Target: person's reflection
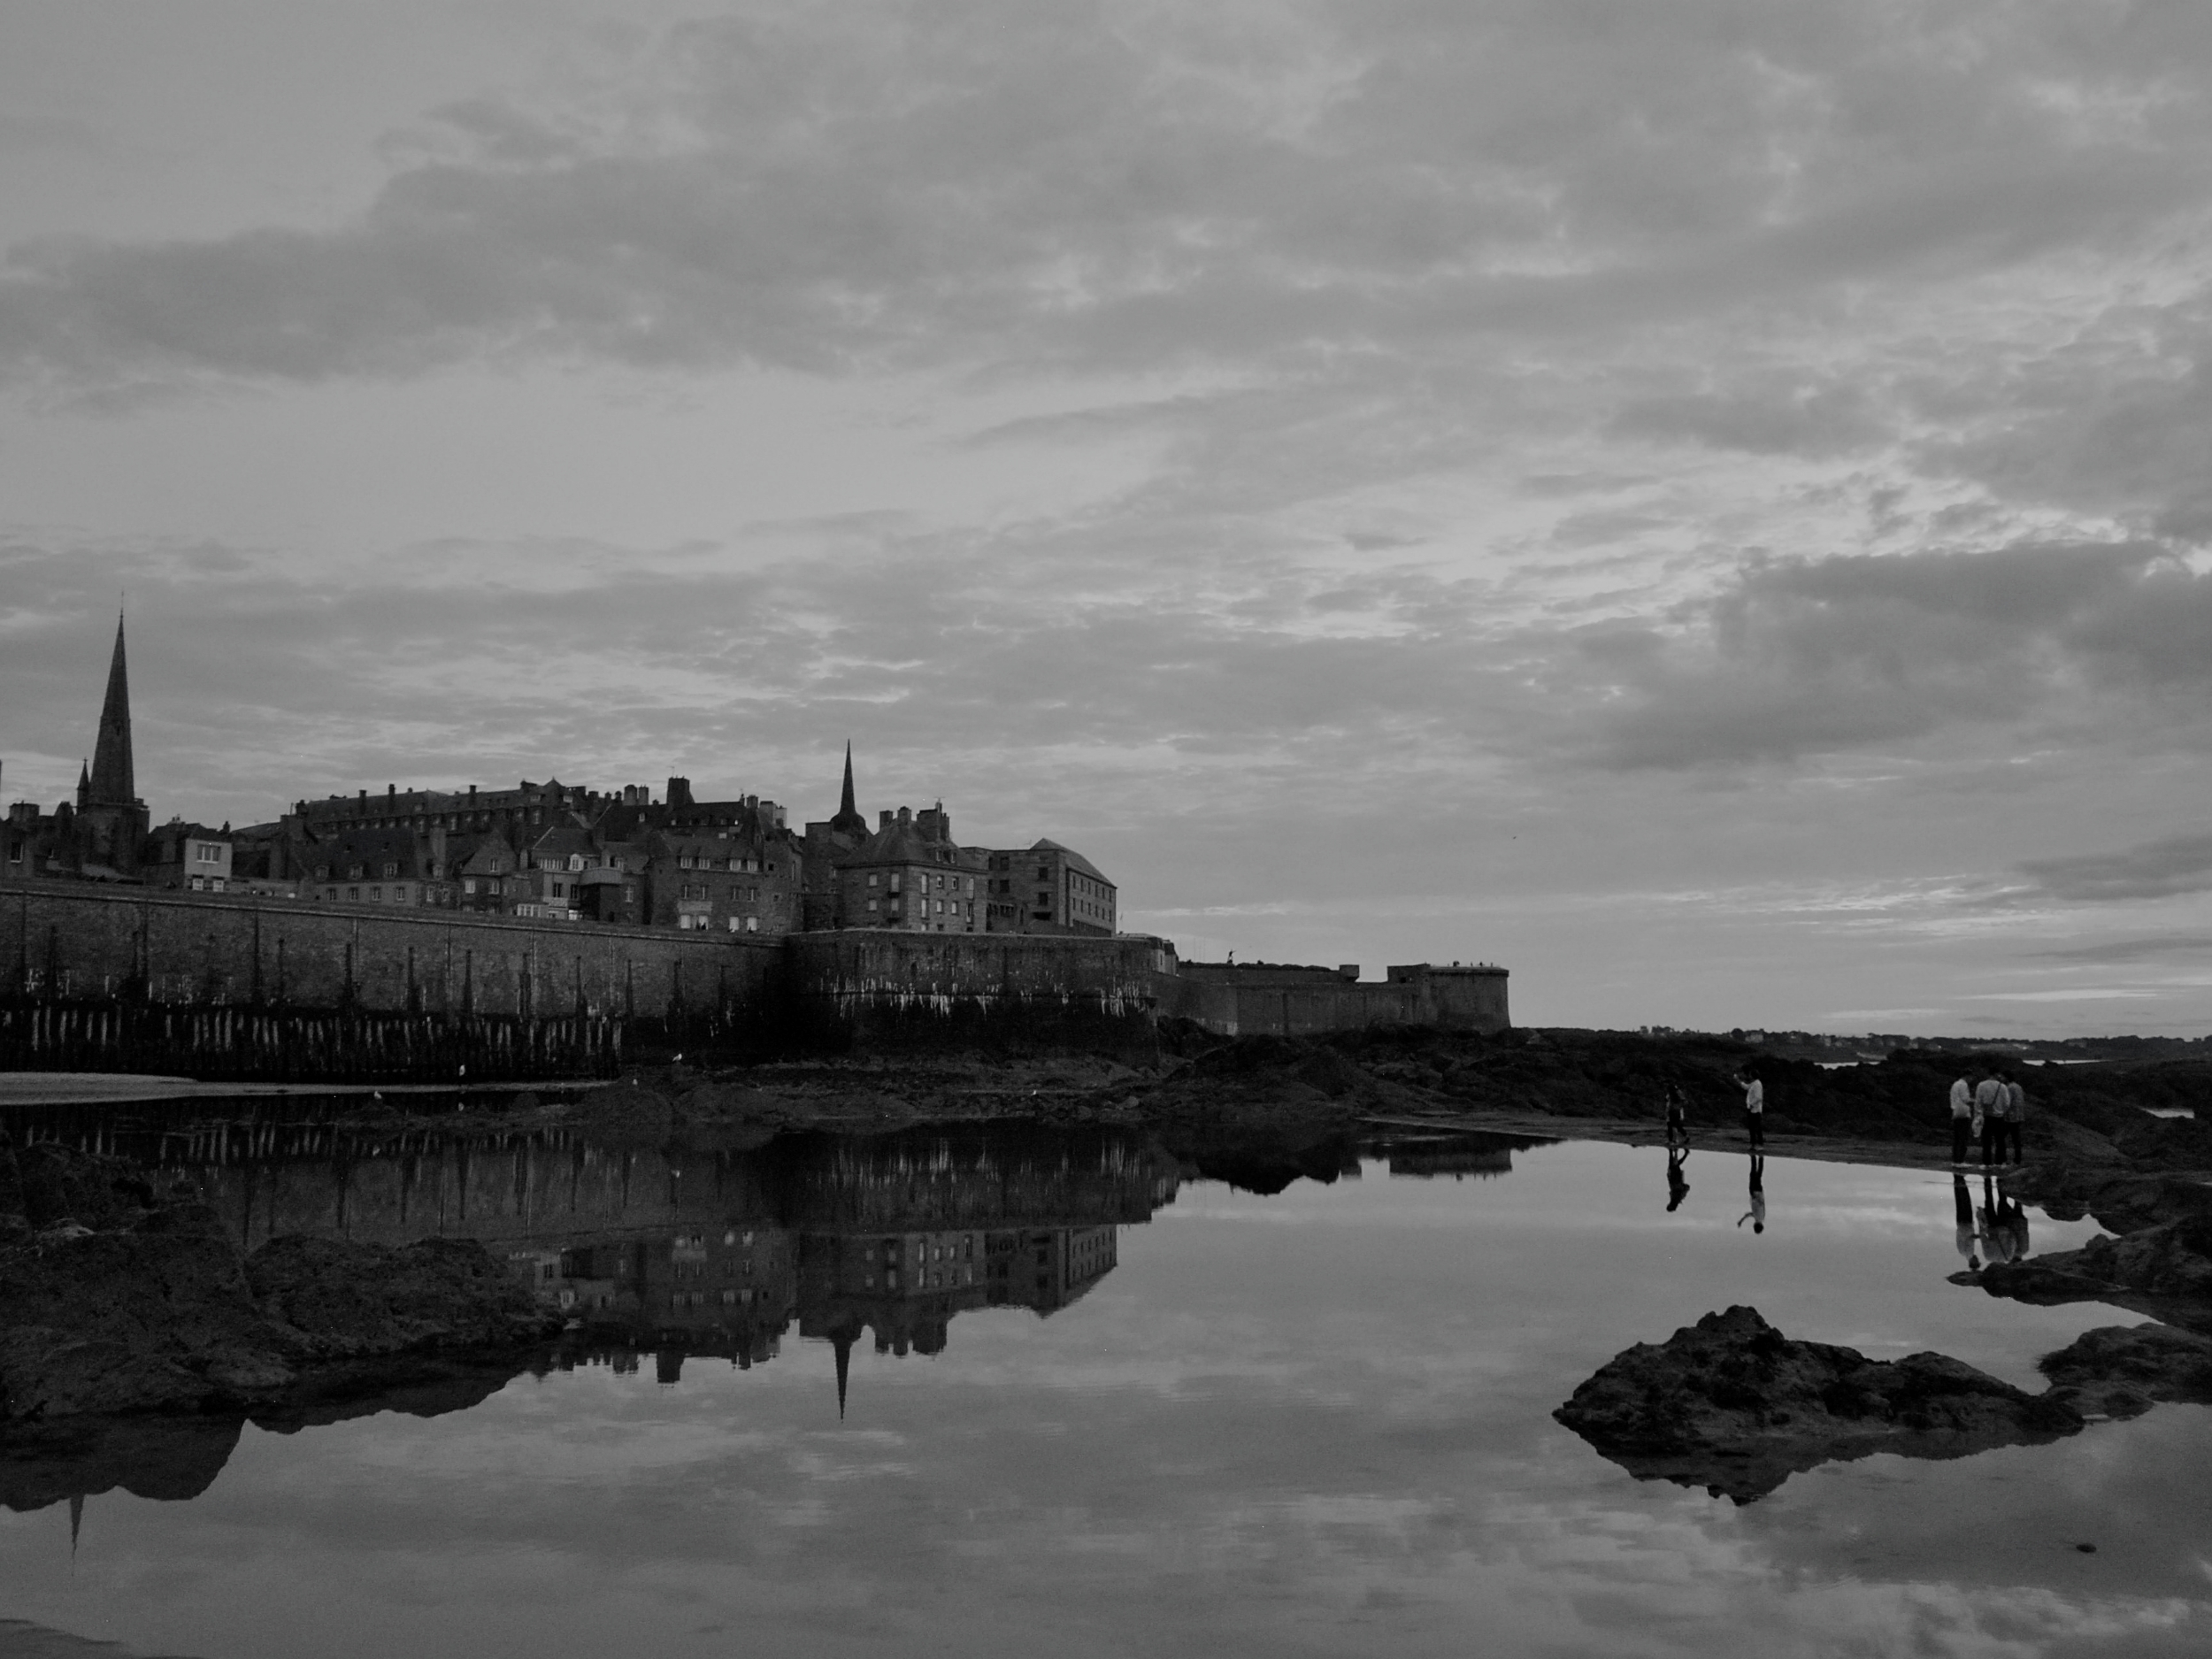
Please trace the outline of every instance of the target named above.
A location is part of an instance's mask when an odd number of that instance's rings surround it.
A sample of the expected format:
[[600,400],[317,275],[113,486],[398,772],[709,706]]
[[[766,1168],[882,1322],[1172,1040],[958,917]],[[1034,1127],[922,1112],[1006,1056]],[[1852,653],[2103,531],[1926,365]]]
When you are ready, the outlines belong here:
[[1689,1187],[1683,1167],[1689,1151],[1687,1146],[1670,1146],[1668,1154],[1667,1176],[1668,1202],[1666,1207],[1669,1213],[1674,1212],[1688,1194]]
[[1991,1266],[2014,1258],[2009,1219],[2005,1213],[2008,1201],[2000,1198],[1990,1178],[1985,1175],[1979,1217],[1987,1260]]
[[1748,1194],[1750,1208],[1736,1225],[1740,1227],[1746,1219],[1753,1223],[1755,1233],[1763,1233],[1766,1214],[1766,1203],[1763,1184],[1764,1155],[1755,1151],[1750,1160],[1748,1184]]
[[1963,1174],[1954,1174],[1954,1184],[1956,1249],[1966,1261],[1968,1271],[1978,1271],[1982,1264],[1978,1253],[1979,1237],[1977,1228],[1973,1202]]
[[2027,1254],[2028,1245],[2025,1210],[2017,1200],[2004,1193],[1985,1175],[1981,1219],[1990,1263],[2017,1261]]

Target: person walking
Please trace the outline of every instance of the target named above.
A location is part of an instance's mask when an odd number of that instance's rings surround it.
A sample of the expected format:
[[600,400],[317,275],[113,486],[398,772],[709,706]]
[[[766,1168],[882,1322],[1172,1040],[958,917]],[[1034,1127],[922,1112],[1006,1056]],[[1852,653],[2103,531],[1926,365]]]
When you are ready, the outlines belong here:
[[1974,1088],[1968,1073],[1963,1071],[1954,1081],[1948,1093],[1952,1123],[1952,1148],[1951,1160],[1955,1168],[1967,1165],[1974,1110]]
[[1998,1069],[1990,1065],[1973,1089],[1973,1131],[1982,1141],[1982,1169],[1998,1162],[1998,1122],[2004,1102],[2004,1084],[1998,1079]]
[[1745,1117],[1750,1146],[1755,1156],[1763,1149],[1763,1084],[1755,1071],[1747,1067],[1738,1077],[1745,1091]]
[[1670,1083],[1664,1087],[1664,1114],[1666,1142],[1671,1148],[1679,1145],[1686,1148],[1688,1142],[1686,1125],[1686,1099],[1679,1084]]

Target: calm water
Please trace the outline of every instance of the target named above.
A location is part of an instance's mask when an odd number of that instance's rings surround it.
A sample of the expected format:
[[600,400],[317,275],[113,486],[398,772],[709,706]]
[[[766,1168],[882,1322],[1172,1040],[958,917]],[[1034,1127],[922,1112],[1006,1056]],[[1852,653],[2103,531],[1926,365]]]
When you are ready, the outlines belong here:
[[[1701,1150],[1671,1213],[1662,1152],[1577,1143],[1432,1158],[1263,1197],[1201,1179],[1112,1137],[785,1141],[761,1151],[672,1156],[558,1141],[363,1146],[244,1131],[170,1148],[204,1164],[242,1235],[312,1225],[378,1238],[440,1229],[483,1236],[591,1325],[570,1368],[519,1376],[472,1408],[426,1417],[388,1412],[280,1435],[247,1426],[198,1497],[160,1502],[111,1490],[86,1500],[73,1555],[69,1503],[0,1516],[0,1616],[160,1655],[930,1654],[2197,1654],[2212,1647],[2212,1414],[2173,1406],[2057,1444],[1932,1463],[1883,1456],[1801,1475],[1753,1506],[1627,1477],[1548,1417],[1577,1383],[1619,1349],[1739,1301],[1789,1332],[1890,1356],[1932,1346],[2032,1386],[2035,1356],[2123,1312],[2024,1308],[1947,1285],[1961,1243],[1949,1177],[1770,1158],[1764,1233],[1753,1232],[1742,1156]],[[2068,1248],[2093,1230],[2030,1214],[2034,1249]]]

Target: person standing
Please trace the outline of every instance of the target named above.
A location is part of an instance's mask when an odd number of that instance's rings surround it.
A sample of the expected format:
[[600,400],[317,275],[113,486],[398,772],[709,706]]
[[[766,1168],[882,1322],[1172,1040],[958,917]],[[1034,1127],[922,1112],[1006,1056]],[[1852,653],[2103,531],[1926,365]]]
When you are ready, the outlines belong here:
[[1745,1090],[1745,1116],[1750,1147],[1755,1156],[1763,1149],[1763,1083],[1754,1070],[1747,1067],[1740,1075],[1738,1079]]
[[1998,1069],[1992,1065],[1973,1089],[1973,1131],[1982,1138],[1982,1168],[1990,1168],[1998,1152],[1998,1120],[2004,1106],[2004,1084],[1998,1082]]
[[[2004,1079],[2007,1102],[2004,1131],[2010,1142],[2013,1162],[2016,1166],[2024,1161],[2023,1133],[2027,1102],[2024,1089],[2016,1076],[2008,1076]],[[1999,1151],[2001,1163],[2003,1146],[2001,1141]]]
[[1688,1143],[1686,1126],[1686,1101],[1681,1087],[1674,1082],[1665,1086],[1664,1111],[1666,1142],[1671,1148],[1678,1145],[1686,1148]]
[[1962,1168],[1967,1163],[1974,1112],[1974,1089],[1968,1072],[1962,1071],[1950,1087],[1949,1102],[1952,1121],[1952,1164]]

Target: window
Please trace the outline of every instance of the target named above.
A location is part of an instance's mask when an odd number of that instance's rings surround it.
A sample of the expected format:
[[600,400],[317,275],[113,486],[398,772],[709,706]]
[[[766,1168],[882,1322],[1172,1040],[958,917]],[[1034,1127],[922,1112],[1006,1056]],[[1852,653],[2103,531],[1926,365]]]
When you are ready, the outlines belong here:
[[382,890],[380,887],[372,886],[369,890],[369,900],[373,902],[380,902],[382,898]]
[[585,868],[585,859],[581,854],[571,854],[568,868],[572,872],[580,872]]
[[464,893],[469,895],[474,895],[477,891],[477,880],[473,878],[465,878],[463,884]]
[[397,863],[387,862],[383,866],[382,873],[387,879],[395,877],[399,873]]
[[708,889],[705,884],[683,884],[680,888],[680,898],[688,901],[703,901],[709,897]]
[[350,879],[357,880],[364,875],[364,866],[356,864],[349,867],[349,873]]
[[866,886],[871,888],[877,887],[879,879],[877,874],[871,872],[866,878]]
[[759,929],[759,918],[756,915],[749,915],[745,919],[745,931],[749,933],[757,933]]
[[879,908],[879,902],[876,899],[871,898],[866,902],[866,910],[872,913],[876,912]]
[[221,863],[221,850],[219,843],[194,842],[196,862],[212,864]]
[[566,885],[560,880],[555,880],[550,883],[550,896],[557,899],[566,896]]
[[347,890],[347,896],[348,902],[360,902],[360,889],[357,887],[349,887]]

